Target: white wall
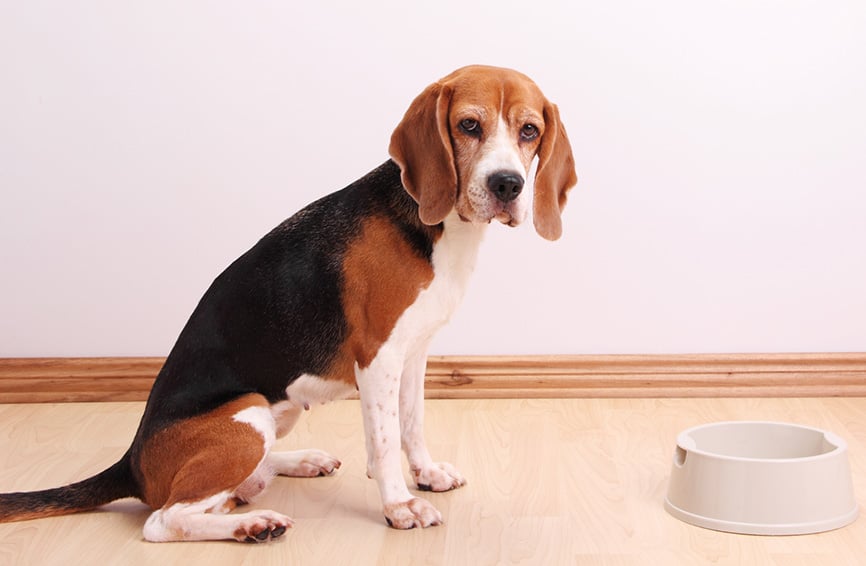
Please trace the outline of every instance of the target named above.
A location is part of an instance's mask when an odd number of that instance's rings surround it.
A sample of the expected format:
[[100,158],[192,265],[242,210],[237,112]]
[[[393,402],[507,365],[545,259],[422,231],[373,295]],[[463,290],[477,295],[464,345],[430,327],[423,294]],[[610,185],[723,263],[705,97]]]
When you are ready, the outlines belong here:
[[28,0],[0,5],[0,356],[165,355],[205,287],[220,270],[277,223],[314,198],[343,186],[385,160],[390,132],[413,97],[428,83],[462,65],[478,62],[514,67],[528,73],[558,105],[574,145],[580,180],[566,212],[564,238],[551,245],[526,228],[492,227],[466,303],[435,344],[434,353],[642,353],[866,351],[866,10],[864,2],[691,2],[542,2],[441,0],[423,5],[402,1],[314,2]]

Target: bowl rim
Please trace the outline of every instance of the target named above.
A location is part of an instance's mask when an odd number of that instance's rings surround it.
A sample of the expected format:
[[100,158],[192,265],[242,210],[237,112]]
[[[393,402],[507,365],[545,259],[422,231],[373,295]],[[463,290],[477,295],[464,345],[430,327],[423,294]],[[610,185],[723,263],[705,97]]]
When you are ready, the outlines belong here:
[[[690,453],[699,455],[709,458],[727,461],[758,462],[770,465],[777,464],[809,462],[836,457],[841,453],[846,452],[848,448],[847,442],[841,437],[827,430],[807,425],[780,421],[764,420],[729,420],[701,424],[691,427],[680,432],[677,436],[676,443],[678,447]],[[750,425],[767,425],[788,427],[822,434],[827,442],[836,447],[832,450],[819,454],[808,456],[785,458],[765,458],[729,455],[720,454],[698,448],[695,441],[690,435],[698,430],[731,425],[737,426]]]

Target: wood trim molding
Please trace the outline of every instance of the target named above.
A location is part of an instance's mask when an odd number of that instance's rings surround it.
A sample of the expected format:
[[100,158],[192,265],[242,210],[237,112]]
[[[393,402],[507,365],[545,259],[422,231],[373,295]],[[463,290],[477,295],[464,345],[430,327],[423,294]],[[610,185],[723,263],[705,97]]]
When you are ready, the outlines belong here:
[[0,403],[111,401],[144,401],[165,358],[119,357],[112,358],[0,358]]
[[787,397],[866,396],[866,353],[834,354],[712,354],[690,355],[592,355],[558,356],[433,357],[429,360],[426,386],[429,397],[450,398],[462,397],[513,398],[564,397]]
[[[662,397],[797,397],[866,396],[866,353],[829,353],[825,354],[715,354],[693,355],[565,355],[543,356],[432,356],[428,362],[426,389],[428,398]],[[151,357],[123,358],[0,358],[0,403],[108,401],[144,401],[164,359]]]

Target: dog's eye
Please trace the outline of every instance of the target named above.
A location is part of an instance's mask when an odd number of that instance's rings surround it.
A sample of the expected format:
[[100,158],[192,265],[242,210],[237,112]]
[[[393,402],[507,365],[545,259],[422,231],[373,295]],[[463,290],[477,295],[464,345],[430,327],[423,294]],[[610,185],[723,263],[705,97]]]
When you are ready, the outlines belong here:
[[477,136],[481,134],[480,126],[478,121],[474,119],[467,118],[462,120],[459,124],[460,129],[465,133],[470,135]]
[[539,130],[535,125],[527,123],[523,126],[521,130],[520,135],[523,140],[528,141],[535,139],[539,134]]

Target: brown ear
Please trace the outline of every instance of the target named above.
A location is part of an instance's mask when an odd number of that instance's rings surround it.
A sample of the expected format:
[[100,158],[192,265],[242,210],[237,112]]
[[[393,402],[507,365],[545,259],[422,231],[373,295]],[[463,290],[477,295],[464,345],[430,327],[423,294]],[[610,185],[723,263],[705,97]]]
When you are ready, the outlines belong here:
[[537,233],[548,240],[557,240],[562,234],[561,212],[565,205],[568,191],[577,183],[577,178],[572,150],[565,130],[560,120],[558,108],[550,102],[545,102],[543,114],[545,127],[538,154],[539,158],[534,186],[533,220]]
[[457,176],[449,133],[448,118],[452,89],[447,86],[435,83],[425,89],[412,103],[392,135],[389,150],[391,157],[400,166],[402,182],[407,191],[419,205],[419,215],[422,222],[431,226],[442,222],[455,205],[457,192]]

